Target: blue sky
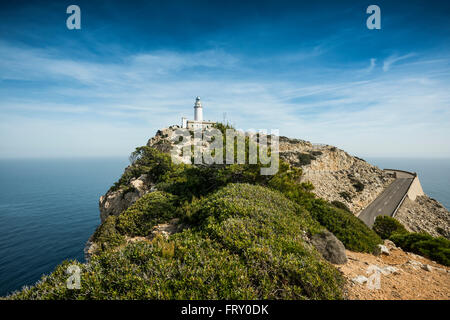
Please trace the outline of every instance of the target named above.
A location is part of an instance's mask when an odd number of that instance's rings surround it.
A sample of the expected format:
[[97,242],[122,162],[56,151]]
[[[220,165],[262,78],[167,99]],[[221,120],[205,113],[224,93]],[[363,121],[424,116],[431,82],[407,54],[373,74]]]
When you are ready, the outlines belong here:
[[[179,123],[182,115],[192,117],[195,96],[202,96],[205,119],[222,120],[225,111],[228,119],[239,129],[279,129],[282,135],[335,145],[357,156],[424,157],[450,157],[450,3],[446,1],[131,1],[91,1],[12,1],[0,4],[0,158],[39,157],[127,156],[136,146],[143,145],[158,129]],[[68,30],[66,8],[73,3],[81,7],[81,30]],[[368,30],[366,9],[371,3],[381,7],[381,30]]]

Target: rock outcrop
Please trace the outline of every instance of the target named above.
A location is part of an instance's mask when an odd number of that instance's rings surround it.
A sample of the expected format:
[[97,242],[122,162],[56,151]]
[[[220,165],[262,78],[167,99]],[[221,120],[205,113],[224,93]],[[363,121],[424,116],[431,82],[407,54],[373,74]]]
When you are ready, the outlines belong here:
[[425,232],[437,237],[438,236],[442,236],[450,239],[450,213],[444,206],[434,199],[433,199],[425,195],[423,196],[418,196],[414,202],[408,198],[405,198],[404,202],[397,212],[395,218],[399,220],[404,225],[408,231],[417,232]]
[[102,222],[110,215],[118,215],[125,210],[134,203],[141,197],[147,193],[154,190],[154,186],[151,182],[147,177],[148,176],[144,174],[139,177],[131,179],[128,185],[117,190],[111,190],[107,192],[104,196],[101,196],[99,201],[100,217]]
[[332,263],[337,264],[344,264],[347,262],[347,258],[345,248],[341,241],[335,237],[332,233],[328,231],[323,231],[325,232],[318,233],[312,236],[311,242],[314,246],[321,254],[326,260]]
[[393,175],[382,170],[377,167],[372,165],[361,159],[350,155],[344,151],[332,146],[326,145],[312,145],[311,143],[301,140],[284,138],[280,140],[280,157],[288,162],[292,165],[302,168],[304,173],[302,180],[311,182],[315,187],[314,191],[316,195],[329,201],[338,201],[344,203],[353,213],[357,215],[381,193],[394,179]]

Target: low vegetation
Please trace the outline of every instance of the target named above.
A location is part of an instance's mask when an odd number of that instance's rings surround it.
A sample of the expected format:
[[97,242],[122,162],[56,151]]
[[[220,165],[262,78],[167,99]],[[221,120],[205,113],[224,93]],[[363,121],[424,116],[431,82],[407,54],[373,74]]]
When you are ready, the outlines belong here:
[[405,227],[397,220],[396,219],[389,216],[377,216],[374,223],[373,228],[374,231],[383,239],[388,239],[395,233],[407,233],[407,231]]
[[117,217],[116,229],[122,234],[126,234],[130,236],[147,236],[155,225],[168,221],[181,215],[181,210],[176,205],[177,197],[171,194],[159,191],[155,191],[145,195],[134,204]]
[[[50,275],[45,277],[33,287],[24,289],[11,297],[15,299],[222,299],[339,299],[343,297],[342,287],[343,279],[339,272],[330,264],[321,258],[318,252],[303,240],[302,234],[312,234],[322,228],[304,209],[287,199],[280,193],[263,187],[246,184],[231,184],[203,199],[193,201],[184,218],[194,226],[167,239],[158,236],[151,241],[140,241],[104,251],[93,257],[88,265],[70,261],[64,262]],[[65,285],[68,276],[65,271],[69,265],[75,263],[81,268],[81,289],[69,290]]]
[[348,201],[351,201],[352,197],[352,196],[349,192],[345,191],[341,192],[338,194],[344,199]]
[[318,150],[314,150],[307,153],[301,153],[298,155],[299,165],[301,166],[308,165],[310,164],[312,160],[316,160],[316,157],[322,155],[322,152]]
[[335,207],[346,211],[350,213],[351,213],[351,211],[346,204],[342,203],[342,202],[335,200],[336,201],[332,201],[331,204]]
[[358,218],[351,213],[345,210],[337,208],[320,199],[316,199],[310,209],[311,215],[322,225],[335,235],[344,245],[349,250],[360,252],[377,253],[378,251],[378,244],[382,243],[381,239],[374,231],[370,229]]
[[[329,203],[314,196],[312,183],[299,183],[303,171],[280,160],[279,172],[272,176],[260,176],[261,164],[198,166],[172,163],[169,155],[146,146],[136,149],[130,158],[131,164],[111,190],[128,190],[131,180],[145,174],[158,190],[145,195],[118,216],[108,216],[92,237],[99,248],[91,258],[89,264],[81,264],[75,261],[65,261],[33,287],[28,287],[10,297],[14,299],[339,299],[343,298],[343,279],[339,272],[320,255],[308,242],[309,237],[327,228],[351,251],[374,252],[382,239],[349,211],[342,202]],[[148,237],[155,225],[168,222],[175,218],[187,228],[166,238],[161,235]],[[66,271],[68,264],[77,264],[81,269],[81,290],[68,290],[65,285],[67,277]],[[139,236],[141,240],[130,242],[126,239]],[[218,126],[218,130],[226,130],[228,126]]]
[[443,237],[434,237],[425,233],[409,233],[406,229],[399,221],[394,218],[386,216],[378,216],[375,221],[373,229],[376,232],[384,239],[389,239],[404,250],[418,254],[428,258],[446,266],[450,266],[450,240]]
[[357,192],[360,192],[364,190],[364,185],[361,181],[357,180],[354,180],[353,182],[353,186]]
[[124,235],[120,234],[116,228],[117,218],[116,216],[108,216],[104,222],[97,228],[93,235],[93,241],[99,245],[101,250],[106,250],[120,245],[125,243],[125,239]]
[[409,251],[421,255],[437,262],[446,266],[450,266],[450,240],[443,237],[434,237],[428,234],[424,233],[394,233],[390,238],[397,246],[401,247],[405,251]]

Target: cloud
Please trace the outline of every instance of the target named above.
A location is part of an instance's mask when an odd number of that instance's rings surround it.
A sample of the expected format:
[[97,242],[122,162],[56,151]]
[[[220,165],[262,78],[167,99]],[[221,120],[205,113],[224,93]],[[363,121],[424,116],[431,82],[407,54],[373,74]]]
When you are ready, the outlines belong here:
[[370,60],[370,64],[368,68],[365,70],[369,73],[372,72],[376,65],[376,60],[375,58],[371,58]]
[[[418,60],[402,68],[379,74],[371,72],[376,66],[376,59],[372,58],[366,74],[361,72],[360,64],[324,71],[317,78],[317,70],[304,68],[300,74],[291,66],[277,70],[277,77],[273,77],[270,60],[254,62],[253,57],[237,56],[221,50],[209,50],[186,53],[171,51],[155,51],[123,56],[113,61],[75,60],[61,54],[28,48],[17,48],[0,42],[0,116],[0,136],[4,137],[0,144],[0,157],[29,156],[88,155],[92,156],[128,154],[135,146],[141,145],[160,128],[179,123],[181,116],[191,116],[194,96],[200,95],[204,99],[205,119],[220,120],[225,111],[229,120],[241,129],[280,129],[280,134],[313,141],[332,144],[359,155],[415,156],[425,154],[450,156],[449,136],[450,99],[448,74],[442,72],[450,59],[427,57],[423,59],[426,69]],[[393,63],[414,56],[406,54],[385,58],[383,68],[386,72]],[[318,55],[291,61],[302,66]],[[434,144],[423,144],[431,140]]]
[[389,71],[390,67],[395,63],[399,61],[407,59],[416,55],[414,53],[410,53],[402,56],[392,55],[385,59],[383,63],[383,71],[385,72]]

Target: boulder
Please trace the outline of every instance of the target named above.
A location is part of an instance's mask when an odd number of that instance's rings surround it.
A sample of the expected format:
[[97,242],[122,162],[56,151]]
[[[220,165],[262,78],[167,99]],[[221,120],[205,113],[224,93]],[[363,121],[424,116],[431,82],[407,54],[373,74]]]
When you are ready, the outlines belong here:
[[348,260],[346,255],[345,248],[341,241],[335,237],[332,233],[326,230],[320,233],[318,233],[312,236],[311,241],[315,248],[320,252],[324,259],[334,264],[345,264]]
[[392,250],[398,249],[395,244],[395,243],[390,240],[386,239],[385,241],[384,239],[384,245],[389,249],[394,249]]
[[396,268],[392,266],[386,266],[382,268],[380,268],[380,272],[384,275],[394,274],[398,274],[400,273],[398,268]]
[[417,270],[421,268],[423,268],[423,264],[421,262],[414,260],[409,260],[404,264],[411,267],[412,267],[412,268]]
[[422,266],[422,270],[423,269],[429,272],[432,272],[433,268],[431,265],[426,264]]
[[380,252],[381,254],[390,255],[389,248],[388,250],[387,246],[379,244],[378,247],[380,248]]
[[184,227],[184,225],[179,223],[179,219],[178,218],[174,218],[167,223],[159,224],[153,227],[148,237],[150,240],[158,236],[159,235],[166,239],[168,239],[170,235],[181,231]]
[[360,275],[356,277],[351,280],[356,283],[363,284],[367,282],[368,280],[368,278],[364,276]]

